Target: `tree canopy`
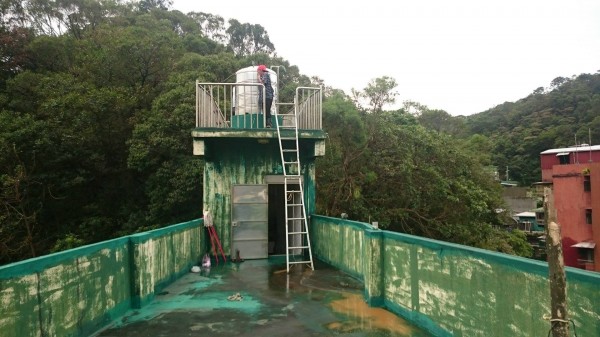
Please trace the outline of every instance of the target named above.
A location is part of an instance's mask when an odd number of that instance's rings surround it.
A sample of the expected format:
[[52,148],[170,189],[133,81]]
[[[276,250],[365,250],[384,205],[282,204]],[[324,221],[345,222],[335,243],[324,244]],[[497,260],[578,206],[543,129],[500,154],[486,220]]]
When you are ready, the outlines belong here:
[[0,263],[5,263],[164,225],[201,216],[203,162],[192,155],[190,131],[194,126],[194,81],[225,82],[239,69],[255,63],[279,68],[280,101],[292,102],[296,86],[324,85],[323,120],[327,137],[327,155],[317,162],[317,211],[334,217],[346,212],[354,221],[376,221],[388,229],[524,256],[532,254],[521,234],[499,229],[503,220],[495,210],[503,207],[499,186],[485,166],[509,166],[514,178],[525,184],[539,179],[539,152],[552,147],[573,145],[575,135],[579,141],[600,138],[600,74],[584,74],[568,78],[560,77],[518,102],[507,102],[476,115],[455,117],[417,102],[404,102],[398,110],[386,110],[402,94],[396,91],[397,80],[386,76],[374,79],[350,97],[316,77],[303,76],[298,67],[277,55],[265,27],[201,12],[183,13],[169,9],[171,1],[155,0],[130,3],[119,1],[41,1],[27,2],[2,1],[0,33]]

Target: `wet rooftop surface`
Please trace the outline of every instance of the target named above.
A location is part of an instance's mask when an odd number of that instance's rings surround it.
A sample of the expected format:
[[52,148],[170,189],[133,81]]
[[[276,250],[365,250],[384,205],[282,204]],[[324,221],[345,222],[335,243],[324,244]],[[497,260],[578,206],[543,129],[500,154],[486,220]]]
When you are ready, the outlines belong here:
[[263,260],[250,260],[240,263],[228,263],[203,270],[199,273],[188,273],[169,286],[152,302],[141,309],[130,312],[110,327],[96,335],[104,337],[125,337],[142,336],[146,337],[213,336],[340,336],[386,336],[390,337],[403,336],[422,337],[431,336],[403,319],[381,308],[371,308],[363,301],[363,284],[350,276],[326,264],[316,261],[314,270],[297,264],[286,274],[285,259],[277,257]]

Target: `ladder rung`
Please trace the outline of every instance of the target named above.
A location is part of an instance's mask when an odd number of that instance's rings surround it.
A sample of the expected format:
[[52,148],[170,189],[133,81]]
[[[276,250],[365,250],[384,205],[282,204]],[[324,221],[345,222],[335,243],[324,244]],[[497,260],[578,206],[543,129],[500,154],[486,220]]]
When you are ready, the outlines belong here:
[[312,264],[312,261],[308,260],[304,261],[289,261],[289,264],[293,264],[308,263]]
[[296,140],[296,137],[280,137],[281,140]]
[[303,204],[287,204],[288,207],[301,206],[303,206]]
[[288,247],[288,250],[297,249],[307,249],[311,247],[307,246],[297,246],[295,247]]
[[302,231],[300,232],[289,232],[288,235],[296,235],[309,233],[306,231]]
[[299,193],[302,191],[298,190],[287,190],[288,193]]
[[293,220],[302,220],[306,218],[302,217],[296,217],[294,218],[290,217],[286,220],[290,221]]
[[284,149],[281,151],[286,152],[297,152],[297,150],[295,149]]

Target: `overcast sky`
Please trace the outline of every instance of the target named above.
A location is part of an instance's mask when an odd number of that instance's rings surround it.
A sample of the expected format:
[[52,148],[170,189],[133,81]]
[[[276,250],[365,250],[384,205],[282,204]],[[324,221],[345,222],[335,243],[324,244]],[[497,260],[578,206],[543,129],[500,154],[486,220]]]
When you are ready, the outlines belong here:
[[300,1],[174,0],[172,8],[186,13],[193,11],[209,13],[222,16],[226,21],[233,18],[243,23],[259,24],[265,28],[279,56],[298,66],[302,74],[321,77],[326,84],[350,93],[351,88],[362,90],[370,80],[384,76],[393,77],[398,83],[398,106],[405,100],[415,101],[434,109],[442,109],[453,115],[466,115],[481,112],[507,101],[515,101],[526,96],[539,87],[547,87],[554,78],[597,72],[600,68],[600,0],[512,0],[492,1],[470,0],[398,0],[326,1],[304,0]]

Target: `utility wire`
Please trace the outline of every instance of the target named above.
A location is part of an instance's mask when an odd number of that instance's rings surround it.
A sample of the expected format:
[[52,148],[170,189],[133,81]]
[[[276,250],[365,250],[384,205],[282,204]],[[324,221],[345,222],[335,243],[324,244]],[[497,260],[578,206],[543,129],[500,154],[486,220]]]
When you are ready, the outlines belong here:
[[576,328],[575,322],[571,319],[567,320],[557,319],[551,319],[552,325],[548,333],[547,337],[549,337],[551,333],[556,325],[556,323],[563,322],[571,322],[573,326],[573,332],[575,337],[577,337]]

